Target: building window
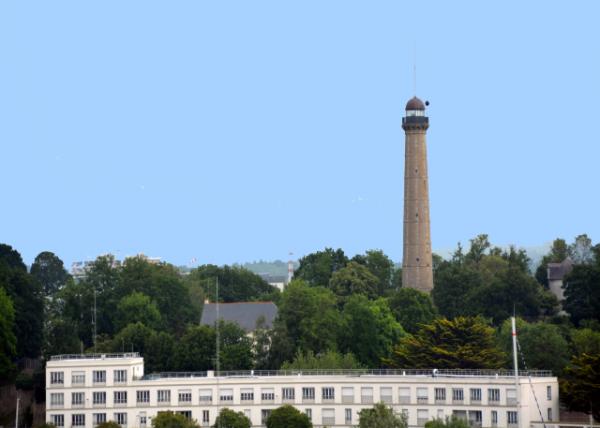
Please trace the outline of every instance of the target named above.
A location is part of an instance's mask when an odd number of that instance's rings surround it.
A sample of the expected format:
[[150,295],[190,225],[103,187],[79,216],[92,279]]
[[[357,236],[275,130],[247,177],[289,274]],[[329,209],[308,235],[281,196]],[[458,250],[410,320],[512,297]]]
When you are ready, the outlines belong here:
[[335,391],[333,387],[323,387],[322,390],[322,399],[325,400],[334,400],[335,398]]
[[220,401],[231,402],[233,401],[233,389],[221,389],[219,395]]
[[496,403],[500,401],[500,390],[495,388],[493,389],[488,389],[488,402],[492,403]]
[[210,389],[200,389],[199,392],[199,401],[202,403],[207,403],[212,402],[212,390]]
[[270,409],[262,409],[261,412],[261,424],[264,425],[266,424],[266,420],[268,419],[271,414],[272,410]]
[[202,422],[205,423],[209,423],[210,413],[209,415],[209,410],[203,410],[202,413]]
[[85,383],[85,372],[79,371],[75,371],[73,372],[72,373],[72,381],[71,381],[73,385],[84,385]]
[[94,427],[102,423],[105,423],[106,421],[106,413],[95,413],[92,415],[93,425]]
[[507,421],[508,425],[517,425],[518,423],[518,415],[516,411],[507,411]]
[[315,396],[315,391],[314,387],[303,387],[302,390],[302,399],[305,400],[314,400]]
[[390,387],[380,387],[380,401],[387,404],[391,404],[392,402],[392,388]]
[[137,403],[149,403],[150,401],[150,391],[148,390],[144,390],[140,391],[137,391],[136,394]]
[[471,388],[470,391],[470,399],[471,403],[476,402],[480,402],[481,400],[481,389],[479,388]]
[[428,401],[428,388],[424,388],[420,387],[421,388],[417,388],[417,403],[427,403]]
[[322,409],[322,425],[330,426],[331,425],[335,425],[335,409],[329,408],[324,408],[326,409]]
[[178,402],[181,403],[191,403],[192,401],[192,395],[191,390],[179,390],[178,393]]
[[546,391],[547,389],[547,400],[552,400],[552,388],[551,386],[547,386]]
[[184,410],[186,411],[179,411],[176,413],[183,415],[186,419],[191,420],[192,416],[192,412],[188,410]]
[[72,406],[83,406],[84,404],[85,398],[85,394],[82,392],[74,392],[76,393],[72,393],[72,398],[71,402]]
[[261,400],[264,401],[273,401],[275,398],[274,389],[272,388],[263,388],[261,391]]
[[249,389],[241,389],[240,396],[240,400],[243,401],[253,401],[254,399],[254,393],[253,389]]
[[140,428],[145,428],[147,424],[147,417],[145,412],[141,412],[139,415],[139,424]]
[[157,402],[162,403],[170,403],[171,400],[170,395],[171,390],[158,390],[157,393]]
[[418,409],[417,412],[417,425],[420,426],[424,426],[425,424],[429,419],[429,413],[427,409]]
[[114,404],[126,404],[127,402],[127,391],[115,391],[114,394]]
[[410,388],[408,387],[400,387],[399,390],[399,403],[403,404],[407,404],[410,403]]
[[464,390],[461,388],[453,388],[452,391],[452,399],[454,403],[459,403],[464,401]]
[[64,394],[62,393],[51,393],[50,396],[50,406],[53,407],[63,407],[64,405]]
[[553,420],[552,409],[553,408],[547,408],[547,417],[548,421],[552,421]]
[[373,403],[373,388],[371,387],[361,387],[361,403],[364,404],[368,404]]
[[62,415],[52,415],[51,419],[53,424],[57,427],[64,427],[64,415],[60,414]]
[[342,387],[342,403],[354,403],[354,388],[352,387]]
[[123,383],[127,382],[127,371],[125,370],[114,370],[114,382],[117,383]]
[[282,388],[282,396],[283,400],[294,400],[295,398],[295,389],[293,388]]
[[114,418],[115,422],[123,427],[125,427],[127,424],[127,413],[121,412],[119,413],[114,413]]
[[311,421],[312,423],[312,409],[308,408],[306,410],[305,408],[305,413],[307,416],[310,422]]
[[498,423],[498,415],[497,411],[493,410],[495,411],[491,411],[491,423],[492,427],[497,427]]
[[50,383],[53,384],[64,384],[64,372],[51,372],[50,375]]
[[469,410],[468,413],[469,425],[472,427],[481,427],[482,423],[482,411],[477,411]]
[[345,411],[345,423],[347,424],[351,424],[352,422],[352,409],[350,408],[346,408]]
[[104,370],[93,370],[92,375],[93,383],[106,383],[106,371]]
[[72,414],[72,426],[85,426],[85,414]]
[[506,404],[509,405],[515,405],[517,404],[516,389],[507,389],[506,392]]
[[96,405],[105,405],[106,403],[106,392],[102,391],[103,392],[93,392],[93,404]]
[[435,396],[434,396],[436,404],[437,403],[444,403],[446,400],[446,389],[444,388],[435,388],[434,392]]

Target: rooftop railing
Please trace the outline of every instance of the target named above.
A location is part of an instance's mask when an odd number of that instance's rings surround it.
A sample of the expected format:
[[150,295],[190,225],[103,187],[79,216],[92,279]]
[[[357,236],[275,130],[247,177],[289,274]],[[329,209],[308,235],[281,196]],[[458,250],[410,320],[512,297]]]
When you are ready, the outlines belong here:
[[[515,372],[511,370],[459,369],[306,369],[304,370],[252,370],[196,372],[164,372],[148,374],[143,377],[144,380],[150,380],[174,378],[205,377],[225,377],[229,378],[242,377],[264,377],[287,376],[344,376],[349,377],[372,376],[402,376],[435,377],[446,378],[450,377],[505,378],[513,378]],[[553,372],[546,370],[519,371],[519,377],[551,377]]]
[[100,354],[102,353],[79,354],[68,354],[54,355],[50,357],[50,361],[74,360],[87,359],[114,359],[135,358],[139,358],[140,354],[137,352],[132,352],[128,353],[108,353]]

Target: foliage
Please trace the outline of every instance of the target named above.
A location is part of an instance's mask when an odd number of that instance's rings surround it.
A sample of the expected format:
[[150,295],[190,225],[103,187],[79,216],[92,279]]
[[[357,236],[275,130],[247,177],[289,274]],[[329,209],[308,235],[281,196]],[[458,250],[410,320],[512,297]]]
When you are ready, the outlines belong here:
[[434,419],[425,423],[425,428],[470,428],[469,423],[464,419],[459,418],[454,416],[450,417],[446,417],[445,419]]
[[305,413],[301,412],[291,405],[283,405],[273,410],[266,421],[266,428],[312,428],[312,424]]
[[227,408],[223,408],[220,412],[215,421],[213,428],[251,428],[251,421],[241,412],[236,412],[232,410]]
[[[566,339],[562,336],[560,328],[555,325],[542,322],[528,323],[519,318],[516,320],[517,328],[517,336],[520,349],[520,356],[525,359],[526,369],[535,369],[550,370],[556,375],[561,374],[569,359],[569,347]],[[510,320],[506,320],[503,324],[500,330],[500,343],[507,356],[505,366],[509,367],[512,366],[512,359],[510,356],[512,352],[512,328]],[[520,358],[519,362],[522,363]]]
[[547,268],[549,263],[559,263],[565,260],[569,256],[567,242],[563,239],[558,238],[553,241],[552,246],[548,253],[542,259],[539,265],[536,270],[535,275],[536,280],[545,287],[547,288],[549,284],[548,285]]
[[329,287],[337,296],[346,297],[358,294],[362,294],[370,298],[376,297],[378,290],[378,285],[379,279],[370,272],[368,268],[354,261],[350,261],[345,267],[333,273],[329,283]]
[[133,292],[120,300],[117,306],[117,312],[115,322],[115,326],[120,329],[129,324],[139,322],[153,329],[160,329],[162,326],[162,318],[157,306],[148,296],[140,292]]
[[408,426],[407,418],[402,414],[399,415],[394,412],[392,408],[387,406],[383,403],[376,403],[373,408],[368,408],[364,409],[359,412],[359,428],[407,428]]
[[264,296],[276,291],[277,289],[269,284],[258,275],[244,268],[237,266],[226,266],[220,267],[213,265],[203,265],[191,271],[188,277],[192,280],[198,281],[211,301],[216,301],[216,283],[217,277],[219,282],[219,301],[226,302],[237,302],[262,300]]
[[450,318],[471,313],[466,297],[474,290],[481,286],[483,283],[481,276],[474,266],[464,264],[460,261],[453,260],[442,262],[435,275],[434,280],[435,285],[432,291],[431,295],[436,306],[441,314],[446,317]]
[[600,420],[600,392],[599,384],[600,386],[600,354],[584,354],[573,357],[570,364],[565,370],[565,374],[563,379],[560,384],[560,392],[561,400],[567,405],[570,410],[585,412],[592,415],[596,420]]
[[594,260],[594,253],[591,240],[585,233],[576,237],[574,242],[568,246],[569,257],[570,256],[574,264],[591,264]]
[[600,355],[600,331],[595,331],[588,328],[582,328],[572,332],[571,338],[573,350],[575,355],[581,355],[585,353],[592,355]]
[[345,352],[350,352],[354,354],[360,363],[370,368],[380,367],[382,358],[387,357],[391,354],[393,346],[406,333],[395,319],[385,299],[381,298],[372,302],[362,295],[353,295],[347,301],[342,311],[343,325],[341,336],[341,349]]
[[572,321],[575,325],[579,325],[582,321],[587,319],[600,320],[600,261],[594,265],[575,265],[571,273],[567,275],[564,281],[564,293],[565,299],[563,303],[564,310],[569,313]]
[[294,273],[294,279],[298,280],[302,280],[312,286],[316,286],[327,287],[333,274],[347,265],[348,259],[341,249],[334,250],[330,248],[326,248],[322,251],[318,251],[300,258],[298,267]]
[[434,320],[438,315],[437,311],[429,294],[410,288],[401,288],[390,295],[387,300],[390,308],[396,319],[405,330],[410,333],[415,333],[421,324],[427,324]]
[[358,369],[362,367],[354,355],[350,353],[342,354],[333,350],[329,350],[316,356],[312,351],[304,352],[298,351],[292,362],[287,361],[282,364],[281,369],[286,370],[320,369]]
[[64,267],[63,261],[53,253],[48,251],[45,251],[37,255],[30,269],[31,275],[42,285],[43,291],[46,296],[54,295],[61,287],[65,285],[70,276]]
[[15,317],[12,301],[3,288],[0,285],[0,379],[8,379],[13,372],[15,368],[12,361],[16,353],[16,344],[17,340],[14,333],[15,327],[14,323]]
[[420,368],[461,369],[500,368],[505,360],[505,354],[497,347],[494,330],[481,317],[458,317],[452,320],[444,319],[436,319],[431,323],[423,326],[415,335],[402,338],[394,350],[392,357],[384,362],[393,367]]
[[15,385],[17,389],[22,390],[32,390],[34,386],[34,380],[32,375],[23,372],[18,374],[15,380]]
[[392,277],[394,273],[394,264],[392,260],[380,250],[368,250],[365,255],[358,255],[352,258],[352,261],[362,264],[377,278],[376,291],[377,295],[382,296],[392,287]]
[[221,319],[219,324],[220,342],[220,368],[223,370],[250,370],[253,366],[252,340],[247,336],[245,331],[237,324],[232,322],[226,322]]
[[158,412],[156,416],[152,418],[152,423],[151,421],[152,428],[199,428],[199,424],[194,420],[188,419],[184,415],[170,411],[162,411]]
[[212,369],[215,356],[215,331],[210,327],[202,325],[200,326],[190,326],[185,333],[175,345],[173,358],[175,370],[183,371],[203,371]]

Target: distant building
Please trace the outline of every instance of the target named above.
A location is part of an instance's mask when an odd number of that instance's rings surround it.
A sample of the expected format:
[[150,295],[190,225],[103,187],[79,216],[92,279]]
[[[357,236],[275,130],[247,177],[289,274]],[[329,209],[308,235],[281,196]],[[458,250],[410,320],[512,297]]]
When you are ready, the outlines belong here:
[[564,299],[564,291],[563,289],[564,277],[572,271],[573,267],[573,261],[568,257],[560,263],[548,263],[547,270],[548,283],[550,291],[555,295],[561,303]]
[[[76,261],[72,263],[70,273],[76,280],[80,280],[85,278],[94,261]],[[144,253],[140,253],[135,256],[125,256],[125,261],[129,258],[137,257],[147,261],[148,263],[153,264],[157,264],[161,263],[161,257],[149,257],[143,254]],[[122,266],[122,261],[117,259],[114,255],[109,253],[105,254],[102,254],[98,257],[105,256],[112,256],[113,260],[112,267],[117,268]]]
[[[264,328],[272,328],[273,324],[278,312],[277,307],[273,302],[240,302],[236,303],[219,303],[219,318],[224,321],[235,322],[248,333],[255,332],[258,319],[264,318]],[[202,313],[201,320],[202,325],[212,326],[216,323],[217,317],[216,311],[217,307],[217,303],[205,303]]]
[[264,273],[260,273],[259,276],[270,285],[277,288],[281,291],[283,291],[288,282],[288,275],[275,275]]

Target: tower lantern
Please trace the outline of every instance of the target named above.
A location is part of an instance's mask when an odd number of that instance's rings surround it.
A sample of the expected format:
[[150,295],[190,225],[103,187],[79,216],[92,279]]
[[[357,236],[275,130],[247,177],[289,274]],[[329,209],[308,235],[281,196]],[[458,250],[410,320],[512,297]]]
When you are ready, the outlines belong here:
[[432,256],[431,247],[428,184],[426,140],[426,132],[429,126],[429,119],[425,114],[426,105],[418,97],[412,97],[405,106],[406,114],[402,121],[402,126],[405,132],[405,162],[404,185],[404,205],[402,285],[429,293],[433,288]]

